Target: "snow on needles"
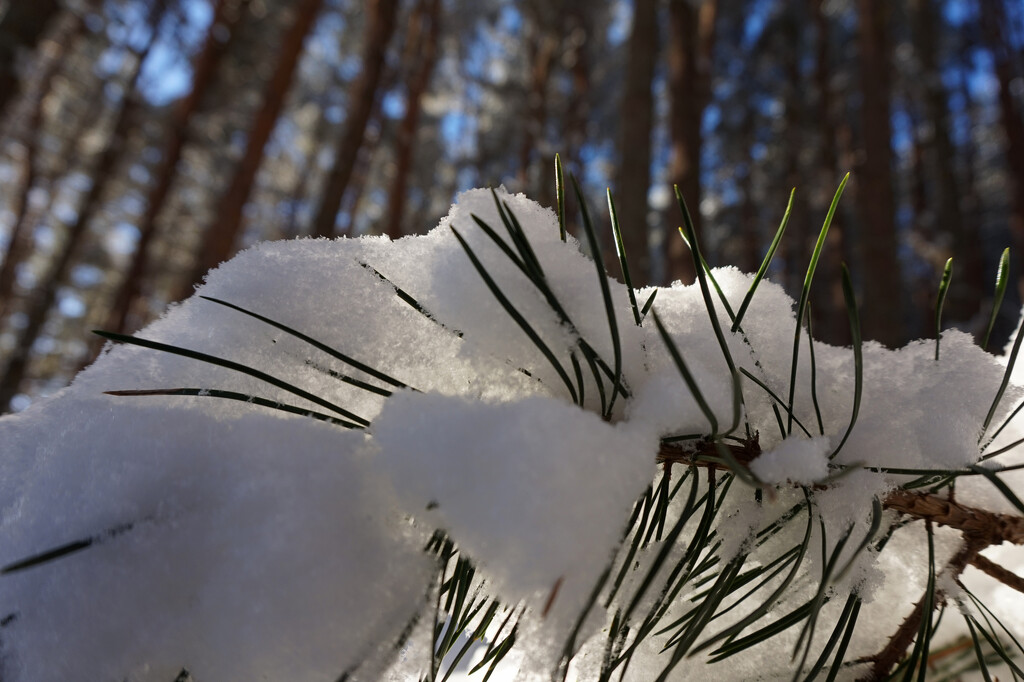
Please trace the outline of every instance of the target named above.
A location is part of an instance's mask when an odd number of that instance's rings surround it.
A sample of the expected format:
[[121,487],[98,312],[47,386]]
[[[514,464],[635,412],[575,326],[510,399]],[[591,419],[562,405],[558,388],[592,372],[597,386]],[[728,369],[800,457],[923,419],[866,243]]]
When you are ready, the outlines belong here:
[[[609,279],[620,341],[622,388],[609,409],[616,355],[593,261],[559,238],[555,215],[522,196],[496,195],[506,202],[528,238],[535,262],[515,262],[477,224],[477,218],[507,237],[492,194],[481,189],[461,194],[451,213],[428,235],[390,239],[300,240],[256,245],[210,273],[197,294],[138,334],[262,371],[256,375],[140,346],[114,345],[76,379],[70,389],[0,423],[0,567],[62,548],[65,554],[0,576],[0,678],[14,682],[70,679],[170,682],[183,667],[197,680],[337,680],[347,670],[357,679],[415,673],[429,664],[429,648],[414,644],[429,632],[437,566],[422,548],[435,529],[443,529],[487,578],[487,590],[507,604],[527,605],[521,643],[528,653],[519,674],[525,680],[555,661],[588,596],[618,549],[631,509],[655,476],[660,438],[711,431],[707,415],[688,388],[650,319],[636,326],[625,287]],[[839,455],[829,462],[850,421],[854,378],[851,349],[815,344],[822,434],[818,432],[805,345],[799,363],[794,411],[799,427],[783,439],[767,391],[744,378],[744,423],[762,454],[750,466],[764,484],[778,484],[778,492],[755,504],[752,491],[737,482],[723,502],[722,552],[749,551],[751,534],[803,499],[795,484],[828,480],[836,466],[963,466],[977,461],[981,426],[1004,368],[961,333],[946,332],[940,362],[931,359],[934,346],[924,341],[893,352],[871,343],[865,347],[865,387],[859,422]],[[683,356],[705,401],[725,429],[733,417],[732,382],[698,287],[659,288],[654,309]],[[795,326],[793,301],[771,282],[763,282],[743,323],[743,333],[727,335],[734,360],[778,395],[786,396]],[[870,551],[847,573],[845,588],[862,590],[868,614],[850,647],[871,654],[912,605],[927,568],[910,560],[898,571]],[[813,494],[824,528],[867,531],[872,501],[901,479],[859,469]],[[731,660],[729,677],[781,674],[789,669],[791,647],[757,648]],[[600,657],[603,599],[585,622],[577,664],[583,678]],[[736,310],[752,278],[731,268],[714,270],[724,294]],[[536,338],[533,341],[489,288],[452,230],[456,231]],[[812,557],[793,586],[794,600],[812,595],[820,569]],[[204,389],[205,395],[105,396],[104,390]],[[679,679],[716,678],[700,656],[678,666]],[[657,650],[638,650],[632,675],[656,668]],[[637,556],[623,593],[656,553],[657,541]],[[541,273],[554,299],[533,285],[524,267]],[[411,623],[417,623],[409,650],[395,648]],[[350,429],[310,417],[321,413],[361,428]],[[1017,387],[1006,394],[1000,416],[1020,398]],[[421,665],[404,659],[406,651],[428,652]],[[992,489],[979,488],[973,502],[985,507]],[[720,304],[717,314],[727,330],[731,321]],[[316,346],[290,332],[292,328],[324,345]]]

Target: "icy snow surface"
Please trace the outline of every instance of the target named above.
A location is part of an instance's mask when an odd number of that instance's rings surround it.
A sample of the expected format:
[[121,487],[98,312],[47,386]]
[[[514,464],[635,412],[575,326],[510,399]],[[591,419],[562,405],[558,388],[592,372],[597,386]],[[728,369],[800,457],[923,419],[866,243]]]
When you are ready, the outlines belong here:
[[[568,352],[582,336],[611,368],[614,351],[595,269],[574,239],[561,243],[554,214],[522,197],[499,193],[521,223],[548,283],[574,326],[565,323],[513,263],[473,221],[473,213],[505,235],[490,191],[476,190],[461,195],[447,218],[425,237],[281,241],[257,245],[210,273],[199,294],[231,303],[293,328],[405,384],[399,389],[259,319],[196,295],[173,309],[139,336],[229,359],[286,381],[329,403],[318,403],[228,368],[137,346],[112,346],[62,394],[0,422],[0,566],[83,541],[90,546],[0,577],[0,678],[14,682],[78,679],[169,682],[186,667],[198,682],[261,680],[334,680],[348,670],[358,679],[413,679],[427,666],[438,568],[422,547],[435,529],[442,528],[479,567],[491,595],[527,607],[519,639],[520,679],[546,679],[592,588],[617,550],[633,504],[654,478],[660,437],[710,432],[710,422],[688,389],[650,318],[636,327],[624,285],[610,279],[628,397],[619,396],[607,421],[590,367],[580,358],[586,409],[574,405],[562,375],[494,298],[449,228],[454,226],[578,388]],[[830,547],[852,523],[851,548],[869,527],[871,501],[907,478],[864,471],[860,465],[956,467],[977,461],[981,426],[1005,367],[960,332],[943,335],[941,362],[933,361],[934,341],[921,341],[894,352],[868,342],[864,350],[864,396],[856,429],[832,463],[858,469],[813,492]],[[816,484],[830,477],[829,459],[846,430],[853,406],[853,351],[815,344],[822,435],[817,429],[804,336],[793,412],[802,426],[783,440],[768,393],[744,378],[744,419],[763,451],[750,468],[762,482],[779,486],[760,503],[737,481],[723,504],[719,551],[724,559],[750,549],[752,535],[804,498],[793,483]],[[850,652],[877,652],[918,598],[927,578],[927,547],[920,523],[896,532],[899,551],[864,552],[834,589],[858,589],[866,601]],[[723,429],[733,420],[732,383],[697,286],[660,288],[654,306]],[[793,302],[775,283],[762,282],[738,334],[727,335],[733,359],[784,398],[788,389],[795,323]],[[355,430],[262,406],[208,396],[109,396],[104,390],[219,388],[336,416],[332,404],[371,426]],[[724,664],[730,679],[789,677],[797,628]],[[600,666],[608,617],[601,598],[582,626],[572,673],[591,680]],[[820,526],[816,523],[807,562],[780,614],[813,596],[821,569]],[[1021,596],[976,572],[967,573],[972,589],[999,599],[1002,614],[1023,631]],[[956,489],[960,502],[1012,511],[992,486],[976,477]],[[636,652],[628,679],[654,679],[664,664],[657,637]],[[726,267],[713,273],[735,311],[750,285],[751,276]],[[751,566],[799,540],[807,521],[798,519],[751,558]],[[723,671],[698,657],[680,663],[672,679],[723,679]],[[637,570],[627,571],[622,593],[632,591],[660,545],[656,542],[636,556]],[[938,555],[948,558],[958,546],[956,533],[938,532]],[[1010,567],[1021,563],[1016,547],[988,552]],[[993,422],[998,425],[1021,392],[1012,386]],[[832,624],[846,597],[826,603],[820,618]],[[394,392],[389,398],[339,379],[339,374]],[[1022,437],[1012,422],[992,448]],[[397,296],[396,286],[417,301],[430,317]],[[722,619],[722,627],[744,615],[739,608]],[[727,330],[730,321],[717,299],[717,313]],[[832,625],[815,636],[818,651]],[[641,306],[654,289],[637,291]]]

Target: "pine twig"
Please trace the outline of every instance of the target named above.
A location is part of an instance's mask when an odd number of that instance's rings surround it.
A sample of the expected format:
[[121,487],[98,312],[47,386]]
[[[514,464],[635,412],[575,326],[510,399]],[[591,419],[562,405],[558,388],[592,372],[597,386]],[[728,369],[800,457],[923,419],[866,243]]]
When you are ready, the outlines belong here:
[[[905,655],[919,631],[922,620],[925,616],[924,605],[927,600],[924,595],[915,605],[913,610],[906,618],[884,648],[875,655],[859,662],[872,662],[871,670],[866,676],[858,678],[858,682],[879,682],[888,678],[890,672]],[[959,576],[965,568],[987,544],[984,538],[975,537],[965,533],[965,543],[958,553],[949,561],[943,570],[943,573]],[[933,603],[936,607],[944,604],[946,596],[944,592],[937,589]]]
[[975,508],[932,494],[903,491],[895,491],[887,496],[883,502],[883,507],[920,519],[927,519],[937,524],[960,530],[970,540],[983,543],[981,548],[1005,542],[1024,546],[1024,518],[1017,516],[992,512]]
[[997,564],[981,554],[978,554],[971,558],[969,564],[1006,585],[1024,594],[1024,578],[1009,570],[1004,567]]

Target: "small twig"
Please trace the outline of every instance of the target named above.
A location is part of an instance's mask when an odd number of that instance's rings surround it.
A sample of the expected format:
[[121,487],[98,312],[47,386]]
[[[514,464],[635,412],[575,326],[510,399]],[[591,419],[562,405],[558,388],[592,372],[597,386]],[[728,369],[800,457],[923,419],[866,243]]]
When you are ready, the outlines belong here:
[[995,563],[983,555],[977,554],[971,559],[969,563],[976,568],[1006,585],[1024,594],[1024,579],[1006,568]]
[[[857,682],[876,682],[886,679],[893,668],[906,653],[920,629],[921,620],[924,616],[923,607],[926,600],[923,596],[915,605],[913,611],[908,615],[882,651],[861,662],[873,662],[871,670],[865,677],[859,678]],[[943,573],[958,577],[975,556],[988,545],[984,538],[974,537],[965,533],[964,547],[944,566]],[[946,594],[942,591],[936,590],[933,604],[937,607],[945,603]]]
[[681,446],[669,443],[662,443],[657,454],[656,461],[660,463],[711,466],[718,469],[727,470],[727,466],[717,461],[708,461],[702,458],[711,457],[716,460],[720,458],[716,445],[729,451],[735,457],[736,461],[745,466],[758,457],[761,453],[757,433],[752,438],[745,440],[740,444],[733,444],[721,442],[717,443],[707,440],[695,441],[696,448],[685,448]]

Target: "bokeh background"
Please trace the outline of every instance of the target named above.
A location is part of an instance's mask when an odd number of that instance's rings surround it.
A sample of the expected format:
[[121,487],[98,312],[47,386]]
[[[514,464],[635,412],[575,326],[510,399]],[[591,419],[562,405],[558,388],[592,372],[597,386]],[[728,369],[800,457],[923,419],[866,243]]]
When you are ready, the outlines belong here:
[[66,384],[101,349],[89,329],[134,331],[189,293],[205,271],[255,241],[310,236],[406,235],[431,229],[461,189],[501,184],[552,205],[554,153],[578,175],[611,250],[604,189],[612,187],[636,283],[692,282],[692,262],[676,230],[682,219],[671,188],[678,184],[695,217],[708,262],[756,270],[796,186],[792,217],[769,276],[798,292],[827,207],[844,173],[852,173],[815,278],[812,306],[815,337],[842,345],[849,338],[838,269],[845,260],[854,274],[866,336],[892,346],[934,334],[934,304],[944,262],[955,258],[943,323],[981,335],[990,315],[996,268],[1003,248],[1011,247],[1011,281],[991,345],[1002,346],[1018,320],[1024,244],[1024,3],[1019,0],[6,0],[0,0],[0,411],[19,409]]

